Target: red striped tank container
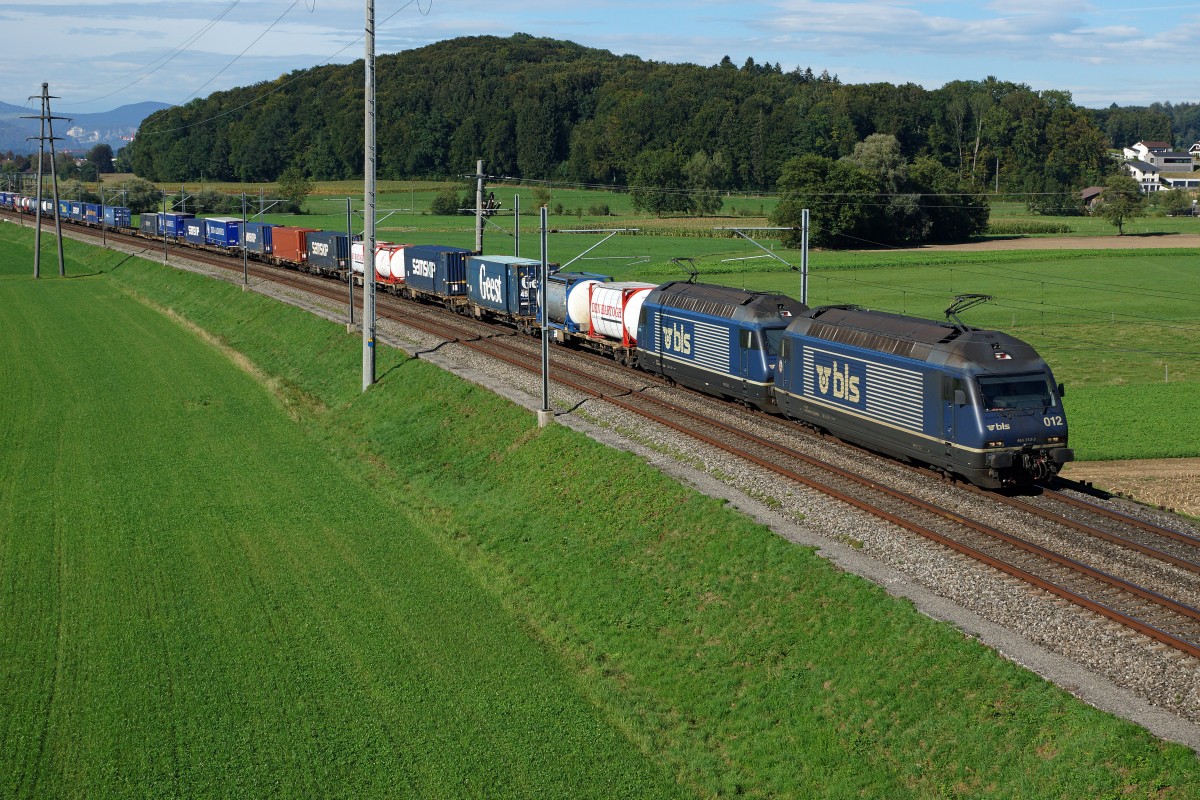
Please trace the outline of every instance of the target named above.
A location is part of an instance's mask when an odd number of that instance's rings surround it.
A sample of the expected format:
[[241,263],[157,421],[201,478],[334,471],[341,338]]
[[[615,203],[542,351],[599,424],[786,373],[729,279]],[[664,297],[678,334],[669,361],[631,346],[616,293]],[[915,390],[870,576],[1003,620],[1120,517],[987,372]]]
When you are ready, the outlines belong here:
[[657,284],[638,282],[624,282],[602,283],[597,282],[589,287],[589,315],[590,335],[621,342],[623,346],[636,345],[637,329],[640,310],[648,294]]

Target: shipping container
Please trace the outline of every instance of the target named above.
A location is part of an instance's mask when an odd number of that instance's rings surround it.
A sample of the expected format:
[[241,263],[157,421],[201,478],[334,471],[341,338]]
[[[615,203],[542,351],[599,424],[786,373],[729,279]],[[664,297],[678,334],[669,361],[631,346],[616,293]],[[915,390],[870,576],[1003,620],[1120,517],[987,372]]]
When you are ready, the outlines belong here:
[[[404,249],[412,245],[385,242],[377,242],[375,260],[375,280],[377,284],[396,285],[403,283],[405,274],[403,256]],[[362,241],[356,241],[351,244],[351,262],[353,271],[356,275],[363,276],[365,271],[363,256],[365,245]]]
[[69,201],[69,216],[72,221],[82,222],[84,218],[83,211],[83,203],[80,201]]
[[311,270],[322,272],[335,272],[348,269],[350,261],[350,243],[346,234],[327,231],[314,231],[308,234],[306,247],[308,265]]
[[256,222],[248,222],[245,227],[244,239],[247,250],[267,255],[273,252],[273,242],[272,229],[279,227],[270,223]]
[[100,226],[102,211],[100,204],[88,203],[83,203],[83,221],[89,225]]
[[160,222],[161,226],[160,233],[170,238],[183,238],[185,234],[185,224],[186,220],[195,218],[193,214],[187,213],[169,212],[160,214]]
[[404,254],[405,282],[411,293],[433,295],[442,298],[465,297],[467,292],[466,281],[466,259],[473,251],[466,249],[432,245],[405,248]]
[[131,226],[131,212],[129,208],[125,207],[103,206],[103,216],[104,224],[110,227],[123,228],[127,228]]
[[277,226],[272,230],[273,254],[274,259],[298,266],[306,262],[307,256],[306,242],[308,233],[315,232],[316,229],[287,226]]
[[181,221],[183,228],[183,237],[189,244],[201,245],[205,245],[205,220],[198,218],[190,218],[185,220]]
[[66,200],[58,200],[58,212],[60,219],[70,219],[70,201]]
[[155,236],[159,235],[160,227],[159,214],[155,213],[143,213],[139,215],[139,229],[140,233],[146,236]]
[[512,256],[472,256],[467,259],[467,276],[468,298],[474,306],[499,314],[516,318],[531,318],[537,315],[537,296],[540,261]]
[[648,294],[657,284],[634,282],[615,282],[608,284],[595,283],[590,286],[589,315],[590,335],[618,342],[627,347],[636,344],[640,310]]
[[241,218],[225,217],[211,217],[204,220],[205,228],[204,238],[207,244],[219,247],[230,248],[240,247],[240,231],[242,223]]
[[568,272],[557,272],[549,275],[547,279],[546,302],[546,313],[550,327],[563,329],[571,333],[586,333],[588,329],[590,286],[594,283],[606,283],[614,281],[611,276],[592,273]]

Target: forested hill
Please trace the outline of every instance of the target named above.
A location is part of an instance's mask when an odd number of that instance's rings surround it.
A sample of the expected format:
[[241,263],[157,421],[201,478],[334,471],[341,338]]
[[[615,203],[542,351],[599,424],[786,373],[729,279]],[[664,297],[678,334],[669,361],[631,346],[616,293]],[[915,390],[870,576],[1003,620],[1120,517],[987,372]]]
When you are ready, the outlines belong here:
[[[714,67],[661,63],[518,33],[511,37],[460,38],[377,59],[378,174],[381,179],[472,174],[480,157],[491,175],[629,185],[642,176],[673,174],[699,153],[709,159],[717,188],[774,190],[784,162],[797,155],[844,156],[871,133],[895,134],[907,159],[929,155],[960,176],[965,185],[1011,192],[1064,191],[1099,182],[1110,164],[1104,153],[1109,143],[1093,112],[1075,105],[1068,92],[1042,91],[998,80],[956,81],[933,91],[911,84],[846,85],[828,74],[747,61],[739,67],[727,58]],[[361,63],[300,70],[275,81],[218,93],[147,118],[128,153],[137,175],[153,180],[272,180],[293,164],[314,180],[362,176],[363,71]]]

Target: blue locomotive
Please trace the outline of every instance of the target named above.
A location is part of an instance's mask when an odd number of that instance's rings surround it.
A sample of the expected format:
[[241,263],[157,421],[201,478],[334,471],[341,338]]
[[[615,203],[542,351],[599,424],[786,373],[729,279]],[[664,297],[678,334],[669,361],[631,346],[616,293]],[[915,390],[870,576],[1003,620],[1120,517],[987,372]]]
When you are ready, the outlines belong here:
[[673,281],[651,290],[641,306],[637,344],[637,366],[702,392],[743,402],[770,411],[776,411],[773,383],[780,341],[792,319],[808,307],[780,293],[746,291],[724,286]]
[[782,338],[774,389],[780,412],[868,448],[898,458],[933,466],[987,488],[1006,488],[1048,478],[1074,457],[1067,445],[1067,422],[1061,399],[1064,393],[1048,366],[1030,345],[1007,334],[964,326],[955,313],[987,297],[965,295],[948,310],[946,323],[846,306],[826,306],[805,311],[794,320]]

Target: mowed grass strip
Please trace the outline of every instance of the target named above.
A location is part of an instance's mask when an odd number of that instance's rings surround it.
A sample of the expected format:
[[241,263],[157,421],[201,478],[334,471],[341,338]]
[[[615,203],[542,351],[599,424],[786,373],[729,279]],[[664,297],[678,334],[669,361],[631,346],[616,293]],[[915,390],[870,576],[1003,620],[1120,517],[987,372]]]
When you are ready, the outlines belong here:
[[[453,553],[441,523],[453,510],[389,503],[290,419],[282,404],[218,351],[172,320],[123,294],[111,278],[0,279],[0,451],[0,795],[7,797],[556,797],[680,796],[670,771],[644,755],[577,687],[576,678]],[[247,318],[263,312],[266,302],[248,297]]]
[[[143,263],[106,267],[103,256],[87,256],[81,271],[104,269],[115,283],[198,324],[262,369],[311,441],[341,468],[336,474],[368,473],[380,503],[426,532],[430,546],[405,552],[413,562],[448,553],[498,602],[500,619],[513,617],[571,674],[578,692],[619,732],[695,796],[820,797],[1191,797],[1200,791],[1194,754],[1084,705],[862,580],[839,573],[807,549],[794,547],[716,502],[674,484],[629,455],[610,451],[560,426],[538,431],[530,413],[422,364],[381,352],[381,385],[359,393],[360,341],[330,324],[217,283]],[[294,583],[291,557],[265,564],[257,585],[245,589],[248,625],[291,596],[273,587]],[[314,579],[300,584],[315,617],[343,622],[331,584]],[[363,533],[326,538],[344,549],[358,545],[361,565],[379,563],[390,539]],[[480,694],[457,680],[442,689],[447,700],[474,709]],[[544,744],[537,738],[507,754],[514,764],[541,763]],[[406,708],[399,703],[378,728],[407,730]],[[581,774],[573,790],[548,796],[599,794],[592,776]],[[398,686],[373,682],[371,699],[382,703]],[[364,596],[354,615],[374,619],[381,613]],[[325,679],[340,688],[358,672],[350,668]],[[522,699],[527,678],[519,673],[507,682]],[[411,659],[397,659],[396,684],[406,679]],[[521,795],[507,783],[483,795]],[[472,794],[455,783],[439,793],[447,796]],[[307,485],[288,488],[290,501],[299,503]],[[238,682],[227,673],[213,678],[214,687]],[[199,592],[197,615],[207,614],[208,596]],[[304,753],[321,765],[329,757],[310,748]],[[40,669],[45,673],[54,648],[44,648]],[[286,714],[263,700],[259,713]],[[641,786],[611,796],[645,796]],[[365,794],[406,793],[401,785]],[[404,775],[403,761],[388,764]],[[373,595],[386,606],[387,591]]]

